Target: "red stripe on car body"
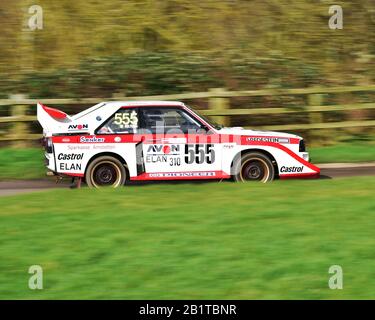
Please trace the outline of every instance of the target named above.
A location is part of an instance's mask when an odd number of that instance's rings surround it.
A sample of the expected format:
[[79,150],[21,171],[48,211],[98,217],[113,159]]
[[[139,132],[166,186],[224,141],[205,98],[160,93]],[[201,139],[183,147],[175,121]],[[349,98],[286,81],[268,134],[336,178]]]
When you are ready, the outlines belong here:
[[[170,172],[148,173],[142,173],[140,176],[130,177],[130,180],[140,181],[145,180],[196,180],[219,179],[227,179],[231,177],[231,176],[227,174],[222,171],[188,171],[184,172]],[[213,175],[198,175],[203,173],[211,174]],[[185,174],[192,174],[189,176],[182,176]],[[176,175],[174,176],[164,176],[166,175]]]
[[320,176],[320,172],[314,172],[312,173],[301,173],[285,174],[281,174],[279,175],[280,179],[284,179],[301,178],[318,178]]
[[319,168],[305,160],[283,145],[278,143],[268,142],[257,142],[253,144],[255,145],[253,146],[259,145],[264,146],[268,146],[272,147],[277,148],[285,152],[296,160],[298,161],[312,170],[317,171],[319,174],[320,172],[320,168]]
[[[199,143],[203,144],[212,143],[236,143],[240,145],[247,145],[255,147],[258,146],[265,146],[280,149],[302,164],[319,174],[320,173],[320,169],[299,156],[282,144],[273,142],[257,141],[248,141],[249,136],[237,136],[229,134],[214,134],[210,135],[200,134],[173,134],[169,135],[147,134],[113,134],[109,135],[88,135],[66,136],[53,136],[52,139],[53,143],[91,144],[112,143],[137,143],[142,142],[146,144],[177,144],[180,142],[167,141],[163,141],[163,139],[186,138],[186,143]],[[282,176],[292,176],[288,174]],[[302,174],[298,174],[300,177]],[[296,137],[295,139],[299,141]]]
[[62,172],[58,174],[61,174],[66,175],[74,177],[84,177],[84,174],[80,173],[63,172]]
[[273,142],[271,141],[267,141],[263,140],[255,141],[249,139],[284,139],[289,141],[288,143],[274,142],[272,143],[289,144],[299,144],[299,143],[301,139],[297,138],[293,138],[278,136],[266,136],[248,135],[245,135],[241,136],[241,145],[247,145],[259,142]]

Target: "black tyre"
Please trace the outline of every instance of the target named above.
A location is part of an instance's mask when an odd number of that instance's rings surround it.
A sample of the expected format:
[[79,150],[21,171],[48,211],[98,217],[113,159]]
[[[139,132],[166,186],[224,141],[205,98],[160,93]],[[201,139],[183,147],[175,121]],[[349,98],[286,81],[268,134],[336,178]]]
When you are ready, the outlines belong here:
[[109,156],[102,156],[92,161],[88,166],[85,177],[87,185],[91,188],[111,187],[115,188],[121,186],[123,186],[127,178],[126,170],[123,164],[117,159],[113,157]]
[[233,176],[235,181],[240,182],[254,181],[255,182],[261,182],[265,183],[273,180],[275,176],[275,169],[273,165],[271,160],[265,155],[261,153],[257,152],[251,152],[238,157],[235,161],[233,167]]

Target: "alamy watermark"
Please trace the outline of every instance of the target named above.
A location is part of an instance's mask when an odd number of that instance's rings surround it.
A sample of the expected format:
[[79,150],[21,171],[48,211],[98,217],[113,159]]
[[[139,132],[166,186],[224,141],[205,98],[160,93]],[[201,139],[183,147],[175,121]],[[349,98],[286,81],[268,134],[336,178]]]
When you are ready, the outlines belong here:
[[[28,15],[29,13],[27,24],[28,29],[32,31],[39,30],[43,30],[43,8],[39,5],[33,5],[28,8]],[[329,7],[328,13],[331,15],[328,22],[328,25],[331,30],[343,29],[343,8],[339,5],[333,5]]]
[[333,290],[340,289],[338,290],[342,290],[343,288],[343,270],[341,266],[339,265],[331,265],[328,271],[329,274],[333,274],[329,279],[328,284],[329,288]]
[[329,20],[328,25],[331,30],[335,30],[339,29],[339,30],[343,29],[343,10],[341,6],[339,5],[334,5],[330,6],[328,11],[331,16]]
[[28,15],[29,13],[27,24],[29,30],[33,31],[38,30],[42,30],[43,28],[43,9],[41,6],[37,5],[33,5],[28,8]]
[[43,288],[43,270],[41,266],[37,265],[33,265],[29,267],[28,272],[29,274],[33,274],[32,275],[29,279],[28,283],[29,289],[34,290],[42,290]]

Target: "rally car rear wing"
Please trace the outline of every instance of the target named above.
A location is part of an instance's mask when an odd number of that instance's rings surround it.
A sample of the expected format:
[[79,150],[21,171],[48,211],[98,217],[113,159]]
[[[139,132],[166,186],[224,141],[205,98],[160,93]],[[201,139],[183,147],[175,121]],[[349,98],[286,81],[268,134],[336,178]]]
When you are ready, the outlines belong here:
[[64,112],[57,109],[48,107],[38,102],[37,107],[37,119],[43,128],[44,135],[50,135],[54,132],[58,132],[64,128],[66,124],[72,122],[71,117]]

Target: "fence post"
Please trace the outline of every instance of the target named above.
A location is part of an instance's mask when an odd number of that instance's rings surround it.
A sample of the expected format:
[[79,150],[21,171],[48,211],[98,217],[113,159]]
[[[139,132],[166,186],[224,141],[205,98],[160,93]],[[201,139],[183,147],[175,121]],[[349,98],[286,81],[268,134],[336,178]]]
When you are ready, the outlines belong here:
[[[308,97],[308,105],[311,106],[322,106],[323,104],[324,99],[324,95],[322,94],[309,94]],[[311,129],[312,130],[310,134],[311,138],[311,144],[314,145],[319,145],[321,139],[324,139],[324,131],[321,130]],[[322,123],[324,122],[324,118],[323,113],[317,112],[309,112],[309,120],[311,124],[318,123]]]
[[[209,98],[209,109],[218,111],[230,109],[230,103],[229,98],[224,97],[220,97],[220,95],[226,90],[223,88],[213,88],[208,91],[217,97],[215,97]],[[229,126],[230,125],[230,121],[229,116],[214,116],[215,121],[225,126]]]
[[[27,144],[25,140],[21,140],[27,135],[28,131],[28,127],[27,123],[18,121],[15,121],[12,125],[10,132],[10,135],[12,139],[12,146],[16,148],[23,148],[27,146]],[[11,107],[11,116],[19,118],[20,117],[26,116],[26,113],[28,106],[24,105],[16,105]],[[26,99],[25,95],[16,94],[18,95],[11,95],[9,99],[16,100]]]
[[[360,121],[365,119],[368,114],[368,110],[364,110],[358,109],[360,110],[352,110],[344,111],[344,115],[347,121]],[[351,128],[345,128],[343,131],[342,135],[347,135],[352,136],[369,133],[369,128],[361,127],[353,127]],[[351,104],[356,102],[355,97],[353,93],[345,93],[341,95],[340,96],[340,104]]]

